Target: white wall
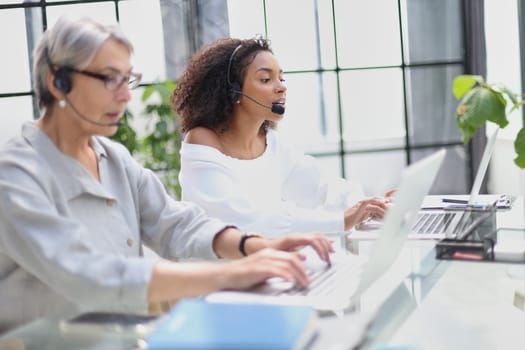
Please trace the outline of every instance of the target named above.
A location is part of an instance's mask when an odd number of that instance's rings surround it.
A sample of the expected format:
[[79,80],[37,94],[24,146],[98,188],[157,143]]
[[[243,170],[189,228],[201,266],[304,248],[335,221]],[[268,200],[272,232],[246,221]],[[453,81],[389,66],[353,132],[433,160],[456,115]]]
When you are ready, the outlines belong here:
[[[487,82],[492,83],[502,83],[516,93],[521,92],[519,41],[519,32],[517,10],[517,1],[503,0],[485,0],[485,31],[487,43]],[[521,127],[521,114],[518,110],[509,115],[510,124],[504,129],[500,130],[490,167],[489,193],[504,193],[519,194],[525,192],[523,172],[513,162],[514,154],[513,141],[518,131]],[[488,125],[488,133],[494,130],[494,126]]]

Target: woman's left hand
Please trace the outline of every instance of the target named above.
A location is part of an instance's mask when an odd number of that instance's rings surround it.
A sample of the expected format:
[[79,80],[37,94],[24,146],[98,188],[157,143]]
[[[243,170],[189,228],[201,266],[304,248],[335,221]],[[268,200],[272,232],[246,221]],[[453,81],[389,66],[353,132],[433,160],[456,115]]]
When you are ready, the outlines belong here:
[[324,235],[320,233],[308,233],[304,234],[298,233],[294,233],[278,238],[268,240],[267,247],[279,250],[288,251],[295,251],[301,248],[308,246],[312,247],[316,251],[320,258],[328,264],[331,264],[330,257],[330,253],[334,253],[334,249],[332,245],[333,241],[329,239]]

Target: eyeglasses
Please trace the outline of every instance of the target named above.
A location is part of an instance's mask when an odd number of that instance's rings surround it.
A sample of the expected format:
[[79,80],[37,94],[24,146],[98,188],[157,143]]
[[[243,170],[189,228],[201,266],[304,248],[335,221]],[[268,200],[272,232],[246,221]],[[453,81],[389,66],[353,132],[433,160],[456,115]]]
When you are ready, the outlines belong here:
[[103,81],[106,88],[112,91],[119,89],[124,83],[127,83],[129,89],[133,89],[138,86],[142,78],[142,74],[132,72],[127,75],[121,75],[119,74],[111,75],[96,73],[84,70],[79,70],[70,68],[71,71]]

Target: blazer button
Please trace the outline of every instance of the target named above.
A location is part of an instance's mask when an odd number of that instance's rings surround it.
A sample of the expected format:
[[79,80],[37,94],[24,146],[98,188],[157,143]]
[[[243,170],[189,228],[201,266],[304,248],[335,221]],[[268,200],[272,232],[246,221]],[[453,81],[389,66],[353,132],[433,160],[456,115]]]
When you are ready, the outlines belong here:
[[107,199],[106,202],[107,206],[112,206],[114,202],[112,199]]
[[127,244],[130,248],[133,244],[133,241],[130,237],[128,240],[127,238]]

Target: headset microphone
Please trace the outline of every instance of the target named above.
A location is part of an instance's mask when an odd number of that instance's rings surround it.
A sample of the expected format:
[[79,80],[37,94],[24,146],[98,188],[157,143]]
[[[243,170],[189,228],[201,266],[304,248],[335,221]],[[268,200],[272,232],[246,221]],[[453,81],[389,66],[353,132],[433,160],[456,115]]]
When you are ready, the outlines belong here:
[[241,91],[234,90],[232,91],[247,98],[251,101],[263,107],[270,109],[273,113],[281,115],[285,113],[285,107],[279,104],[274,103],[270,106],[266,105],[247,95],[241,92]]
[[104,123],[95,121],[88,118],[77,110],[77,108],[68,100],[67,96],[64,96],[65,101],[70,105],[75,114],[83,120],[94,125],[101,126],[109,127],[114,126],[120,126],[124,124],[122,121],[120,121],[109,123]]

